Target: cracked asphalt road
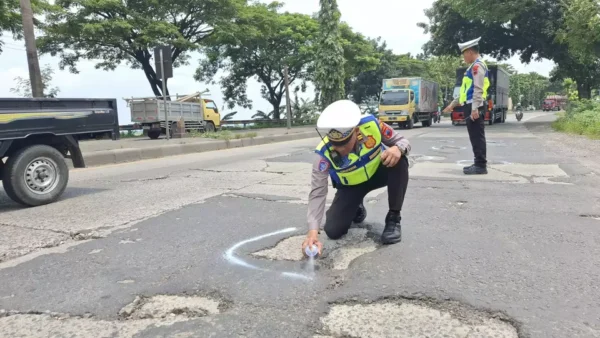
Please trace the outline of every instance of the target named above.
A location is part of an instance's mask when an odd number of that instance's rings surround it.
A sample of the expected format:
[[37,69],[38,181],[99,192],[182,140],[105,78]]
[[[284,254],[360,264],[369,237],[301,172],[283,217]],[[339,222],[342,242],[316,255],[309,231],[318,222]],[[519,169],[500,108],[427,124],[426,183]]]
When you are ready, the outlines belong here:
[[[595,142],[580,141],[577,153],[562,149],[560,139],[546,128],[552,114],[525,114],[526,121],[487,126],[489,159],[493,163],[488,176],[464,177],[461,166],[472,158],[465,127],[453,127],[447,122],[403,132],[412,142],[411,179],[403,213],[403,243],[385,247],[376,242],[387,207],[385,190],[374,191],[365,199],[368,219],[351,232],[355,238],[328,244],[313,276],[306,261],[297,261],[297,237],[304,233],[312,147],[318,138],[72,171],[70,185],[59,203],[31,209],[18,208],[0,190],[0,337],[89,337],[91,333],[102,336],[133,337],[359,337],[436,337],[444,333],[451,337],[541,337],[600,337],[600,278],[598,259],[600,252],[600,178],[598,160],[586,155],[584,145],[598,146]],[[152,299],[139,315],[123,317],[121,312],[139,299]],[[221,304],[218,311],[192,308],[199,304]]]

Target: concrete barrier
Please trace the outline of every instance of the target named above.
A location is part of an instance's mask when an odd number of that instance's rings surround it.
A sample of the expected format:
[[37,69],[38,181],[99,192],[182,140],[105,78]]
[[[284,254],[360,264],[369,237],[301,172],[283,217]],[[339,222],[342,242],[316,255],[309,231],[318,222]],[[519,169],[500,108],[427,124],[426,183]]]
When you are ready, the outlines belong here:
[[149,159],[153,159],[172,156],[213,151],[234,148],[253,146],[281,142],[310,138],[319,136],[314,132],[300,132],[302,133],[262,136],[248,138],[225,140],[216,140],[213,142],[202,142],[167,145],[163,145],[152,148],[129,148],[89,152],[82,153],[87,167],[91,167],[112,164],[132,162]]

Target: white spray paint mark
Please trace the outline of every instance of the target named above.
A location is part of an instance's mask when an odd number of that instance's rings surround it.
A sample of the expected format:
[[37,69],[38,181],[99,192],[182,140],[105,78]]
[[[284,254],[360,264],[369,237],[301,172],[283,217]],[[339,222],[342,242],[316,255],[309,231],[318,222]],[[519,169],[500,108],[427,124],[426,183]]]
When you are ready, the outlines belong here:
[[312,280],[312,278],[311,277],[296,273],[290,272],[282,272],[281,275],[284,276],[299,279],[308,280]]
[[268,271],[268,270],[255,266],[244,261],[234,255],[235,251],[242,246],[248,243],[256,241],[272,236],[276,235],[295,231],[297,228],[291,227],[293,228],[288,228],[269,233],[238,242],[227,250],[224,255],[225,259],[226,259],[232,263],[252,269],[260,270],[264,271]]

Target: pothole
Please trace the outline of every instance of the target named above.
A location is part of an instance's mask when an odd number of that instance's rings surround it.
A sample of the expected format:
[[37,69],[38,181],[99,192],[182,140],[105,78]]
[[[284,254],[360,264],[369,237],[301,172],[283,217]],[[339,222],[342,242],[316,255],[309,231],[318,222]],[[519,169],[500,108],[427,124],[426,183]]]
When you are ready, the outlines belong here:
[[600,220],[600,215],[596,215],[582,214],[584,215],[580,215],[580,217],[585,218],[591,218],[596,220]]
[[0,325],[3,337],[31,337],[35,338],[58,337],[121,337],[128,338],[137,337],[142,332],[153,327],[167,326],[205,316],[218,314],[224,311],[229,307],[229,303],[216,297],[180,296],[161,295],[152,297],[138,297],[119,312],[120,320],[105,320],[93,318],[92,314],[77,316],[66,314],[46,312],[21,312],[0,310]]
[[220,313],[223,306],[220,301],[208,297],[192,296],[162,295],[158,295],[149,298],[145,297],[137,296],[133,302],[126,306],[119,312],[119,316],[126,319],[132,319],[136,320],[143,319],[162,319],[176,317],[192,318],[218,314]]
[[519,338],[518,331],[513,320],[501,313],[494,313],[478,310],[455,301],[440,302],[431,300],[418,300],[400,299],[398,300],[386,300],[365,304],[353,302],[333,305],[327,315],[320,319],[324,329],[316,337],[392,337],[403,338],[426,337],[471,338]]
[[[319,238],[323,245],[322,256],[316,260],[317,265],[321,266],[325,266],[334,270],[346,270],[354,260],[363,255],[374,251],[378,248],[378,244],[373,240],[374,234],[369,233],[369,230],[362,228],[350,228],[348,234],[337,240],[330,240],[323,231]],[[265,249],[252,253],[255,257],[272,260],[297,261],[302,261],[306,259],[301,251],[302,244],[306,236],[300,235],[287,238],[281,241],[271,248]]]

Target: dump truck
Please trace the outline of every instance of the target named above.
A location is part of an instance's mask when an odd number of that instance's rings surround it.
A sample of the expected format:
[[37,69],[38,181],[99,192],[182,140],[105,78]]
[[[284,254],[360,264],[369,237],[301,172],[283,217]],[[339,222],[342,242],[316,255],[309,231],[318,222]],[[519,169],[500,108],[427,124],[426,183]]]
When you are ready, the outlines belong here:
[[[496,65],[488,66],[490,84],[488,91],[487,107],[484,119],[491,125],[495,123],[505,123],[509,107],[509,89],[510,81],[509,74],[503,68]],[[456,84],[453,95],[456,100],[459,96],[463,78],[467,70],[467,66],[456,69]],[[457,125],[465,123],[464,115],[462,106],[456,106],[451,115],[452,125]]]
[[186,131],[213,132],[220,129],[221,125],[220,123],[221,119],[219,111],[214,101],[208,98],[204,98],[199,91],[190,95],[186,95],[181,97],[176,96],[174,100],[166,101],[167,120],[165,117],[165,102],[162,97],[157,97],[125,98],[130,109],[132,122],[141,126],[150,139],[155,139],[159,138],[161,134],[166,134],[166,125],[165,121],[168,121],[169,129],[174,130],[178,122],[183,118]]
[[401,78],[384,79],[379,104],[379,112],[378,119],[391,125],[397,124],[401,128],[413,129],[415,123],[421,122],[423,127],[428,127],[432,125],[433,117],[438,108],[438,93],[439,85],[435,82],[418,77],[405,77]]
[[22,205],[32,207],[51,203],[57,200],[66,189],[69,178],[69,169],[65,159],[71,159],[74,168],[85,168],[85,163],[79,144],[79,140],[92,139],[108,136],[116,141],[120,136],[117,103],[115,99],[0,98],[0,176],[6,194],[14,201]]

